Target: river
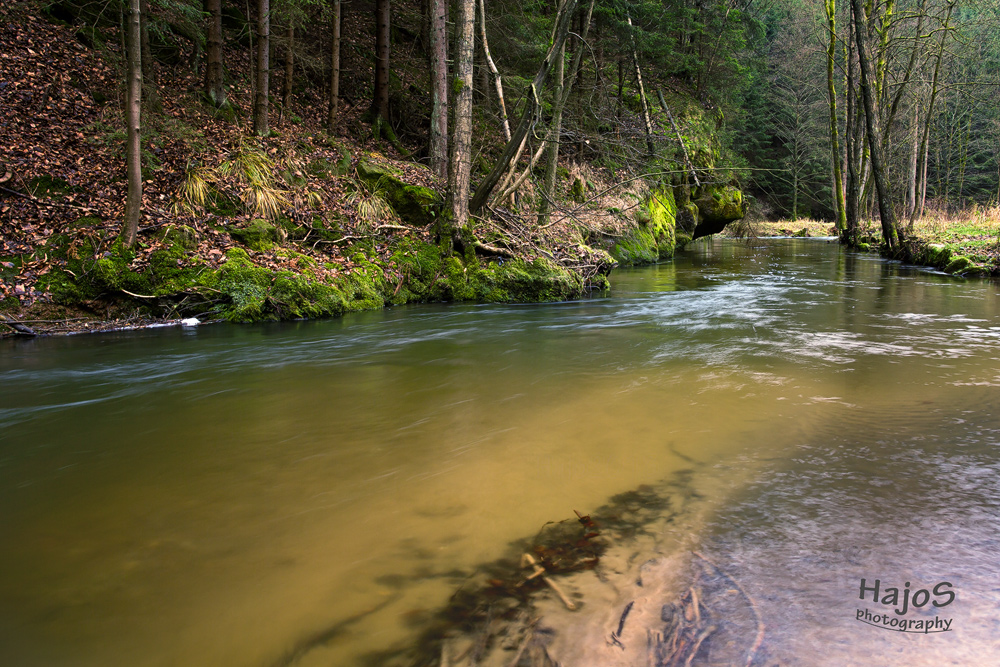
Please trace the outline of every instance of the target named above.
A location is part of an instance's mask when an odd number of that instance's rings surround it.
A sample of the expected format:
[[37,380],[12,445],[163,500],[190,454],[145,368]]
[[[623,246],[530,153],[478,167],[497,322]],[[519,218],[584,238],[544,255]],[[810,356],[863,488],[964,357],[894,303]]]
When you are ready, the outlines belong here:
[[[218,325],[0,342],[0,664],[23,666],[277,665],[308,638],[325,637],[295,665],[379,665],[376,655],[412,643],[426,620],[476,568],[547,523],[590,511],[617,494],[689,473],[701,508],[677,531],[744,586],[768,628],[760,659],[772,664],[868,664],[873,654],[889,656],[878,664],[995,664],[1000,662],[1000,409],[1000,289],[992,282],[956,278],[850,252],[828,241],[788,239],[746,244],[716,239],[694,244],[669,263],[614,272],[610,295],[556,305],[412,305],[329,320],[253,326]],[[861,580],[899,589],[954,591],[950,605],[912,607],[905,618],[950,620],[948,632],[900,633],[863,612],[897,618],[892,605],[859,599]]]

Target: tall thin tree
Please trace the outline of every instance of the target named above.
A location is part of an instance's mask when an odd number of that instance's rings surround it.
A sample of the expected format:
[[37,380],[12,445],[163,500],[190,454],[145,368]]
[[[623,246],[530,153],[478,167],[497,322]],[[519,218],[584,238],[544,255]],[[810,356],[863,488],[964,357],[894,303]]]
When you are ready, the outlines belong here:
[[126,37],[127,81],[127,137],[126,152],[127,194],[122,239],[124,244],[130,247],[135,243],[142,204],[141,148],[140,137],[142,86],[141,39],[141,0],[130,0]]
[[389,119],[389,108],[390,100],[389,77],[391,31],[391,21],[390,0],[376,0],[375,7],[376,31],[376,53],[374,91],[370,114],[372,118],[375,133],[379,135],[383,134]]
[[209,100],[216,108],[221,108],[228,104],[227,94],[224,85],[222,46],[223,42],[222,13],[222,0],[207,0],[206,5],[208,20],[205,78],[205,89]]
[[828,39],[827,62],[827,80],[830,120],[829,124],[831,145],[831,159],[834,181],[834,190],[833,194],[837,228],[841,233],[847,229],[845,197],[841,164],[841,153],[838,132],[837,96],[834,77],[836,58],[836,44],[837,40],[836,23],[836,0],[825,0],[825,5],[829,35]]
[[452,221],[455,229],[468,228],[470,218],[469,199],[471,172],[471,151],[472,117],[475,4],[475,0],[458,0],[458,15],[456,23],[456,35],[454,89],[454,127],[453,132],[451,165],[449,177]]
[[867,142],[871,159],[871,169],[875,182],[879,212],[884,244],[891,252],[896,250],[899,244],[899,235],[891,200],[891,192],[889,187],[878,120],[876,98],[877,94],[875,78],[865,42],[865,33],[866,17],[860,0],[851,0],[854,17],[854,32],[860,67],[862,100],[864,105],[864,111]]
[[269,76],[270,24],[270,5],[269,0],[258,0],[257,30],[257,83],[253,117],[254,133],[263,137],[269,133],[268,115],[269,111]]
[[331,69],[329,93],[328,126],[328,130],[332,133],[335,126],[338,112],[339,102],[341,42],[342,9],[341,0],[331,0],[332,9],[331,30],[332,34],[331,47]]
[[432,99],[429,154],[432,171],[444,180],[448,177],[448,37],[447,31],[448,7],[448,0],[429,0],[429,18],[430,64]]

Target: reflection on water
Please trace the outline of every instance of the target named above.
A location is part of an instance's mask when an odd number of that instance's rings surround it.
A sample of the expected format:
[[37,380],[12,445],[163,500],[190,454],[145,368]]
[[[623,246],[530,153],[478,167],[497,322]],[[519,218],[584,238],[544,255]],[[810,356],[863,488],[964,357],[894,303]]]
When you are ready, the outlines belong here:
[[[543,523],[595,508],[617,493],[666,478],[698,461],[717,509],[700,529],[707,550],[752,592],[768,622],[767,658],[786,664],[814,663],[818,646],[834,665],[861,662],[876,649],[922,664],[967,664],[997,654],[995,555],[998,539],[998,419],[990,408],[1000,379],[998,289],[839,251],[835,244],[788,240],[753,249],[720,242],[698,244],[671,264],[616,273],[611,297],[554,305],[411,307],[326,321],[252,327],[218,326],[24,342],[4,341],[0,352],[0,663],[23,665],[274,665],[309,638],[323,637],[322,649],[295,664],[357,664],[369,653],[407,642],[477,564],[493,559],[514,539],[534,534]],[[853,620],[861,578],[931,583],[946,579],[956,584],[955,632],[931,638],[883,632]]]

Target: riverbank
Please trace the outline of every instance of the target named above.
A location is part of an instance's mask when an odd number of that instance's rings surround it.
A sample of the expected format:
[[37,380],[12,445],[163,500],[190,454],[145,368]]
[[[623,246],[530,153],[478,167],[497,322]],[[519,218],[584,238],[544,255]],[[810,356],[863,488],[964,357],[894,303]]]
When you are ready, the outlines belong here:
[[[907,262],[936,268],[948,273],[969,277],[1000,276],[1000,207],[974,207],[967,211],[950,215],[933,209],[905,231]],[[727,229],[724,235],[733,238],[759,237],[763,238],[784,237],[796,237],[807,238],[837,236],[837,229],[830,222],[805,219],[792,221],[756,221],[735,225]],[[880,252],[881,230],[877,222],[867,221],[860,228],[858,250]]]
[[[5,112],[6,152],[0,154],[0,336],[102,331],[191,319],[242,322],[319,318],[407,303],[435,301],[528,302],[574,299],[608,287],[607,275],[614,266],[648,263],[667,258],[692,238],[716,232],[743,213],[742,192],[714,169],[714,153],[705,150],[692,166],[707,170],[699,187],[688,185],[688,169],[646,180],[645,165],[563,157],[557,170],[557,198],[545,220],[538,217],[538,169],[533,161],[523,172],[521,189],[511,188],[465,230],[450,226],[446,183],[420,162],[424,136],[389,142],[374,134],[360,104],[344,107],[333,130],[326,128],[326,103],[318,90],[306,89],[288,99],[264,138],[248,135],[252,91],[247,81],[233,80],[225,115],[200,96],[201,79],[188,68],[157,66],[142,136],[143,210],[136,243],[128,248],[120,240],[126,190],[122,109],[123,67],[116,23],[87,30],[31,3],[0,8],[11,56],[0,61],[0,100]],[[667,94],[676,111],[684,110],[692,139],[711,147],[714,121],[693,95],[680,90]],[[499,129],[482,117],[482,151],[474,167],[473,180],[481,180],[504,145]],[[225,56],[233,62],[249,62],[249,51],[235,43]],[[49,77],[49,72],[70,72],[71,79]],[[347,63],[359,71],[367,60]]]

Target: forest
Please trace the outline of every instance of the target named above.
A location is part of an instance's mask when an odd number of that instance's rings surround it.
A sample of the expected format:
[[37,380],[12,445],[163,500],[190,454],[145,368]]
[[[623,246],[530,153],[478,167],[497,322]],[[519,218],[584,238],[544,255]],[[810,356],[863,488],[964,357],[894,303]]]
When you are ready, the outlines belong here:
[[[6,321],[27,330],[30,320],[123,320],[190,316],[248,320],[321,316],[409,301],[470,299],[496,301],[564,299],[605,287],[611,267],[662,260],[697,237],[718,233],[755,235],[761,221],[819,220],[849,246],[964,273],[992,273],[996,267],[996,213],[1000,193],[999,4],[966,0],[723,0],[508,2],[501,0],[341,2],[337,0],[23,0],[0,8],[0,102],[6,111],[0,160],[0,304]],[[973,225],[960,242],[940,239],[941,221]]]

